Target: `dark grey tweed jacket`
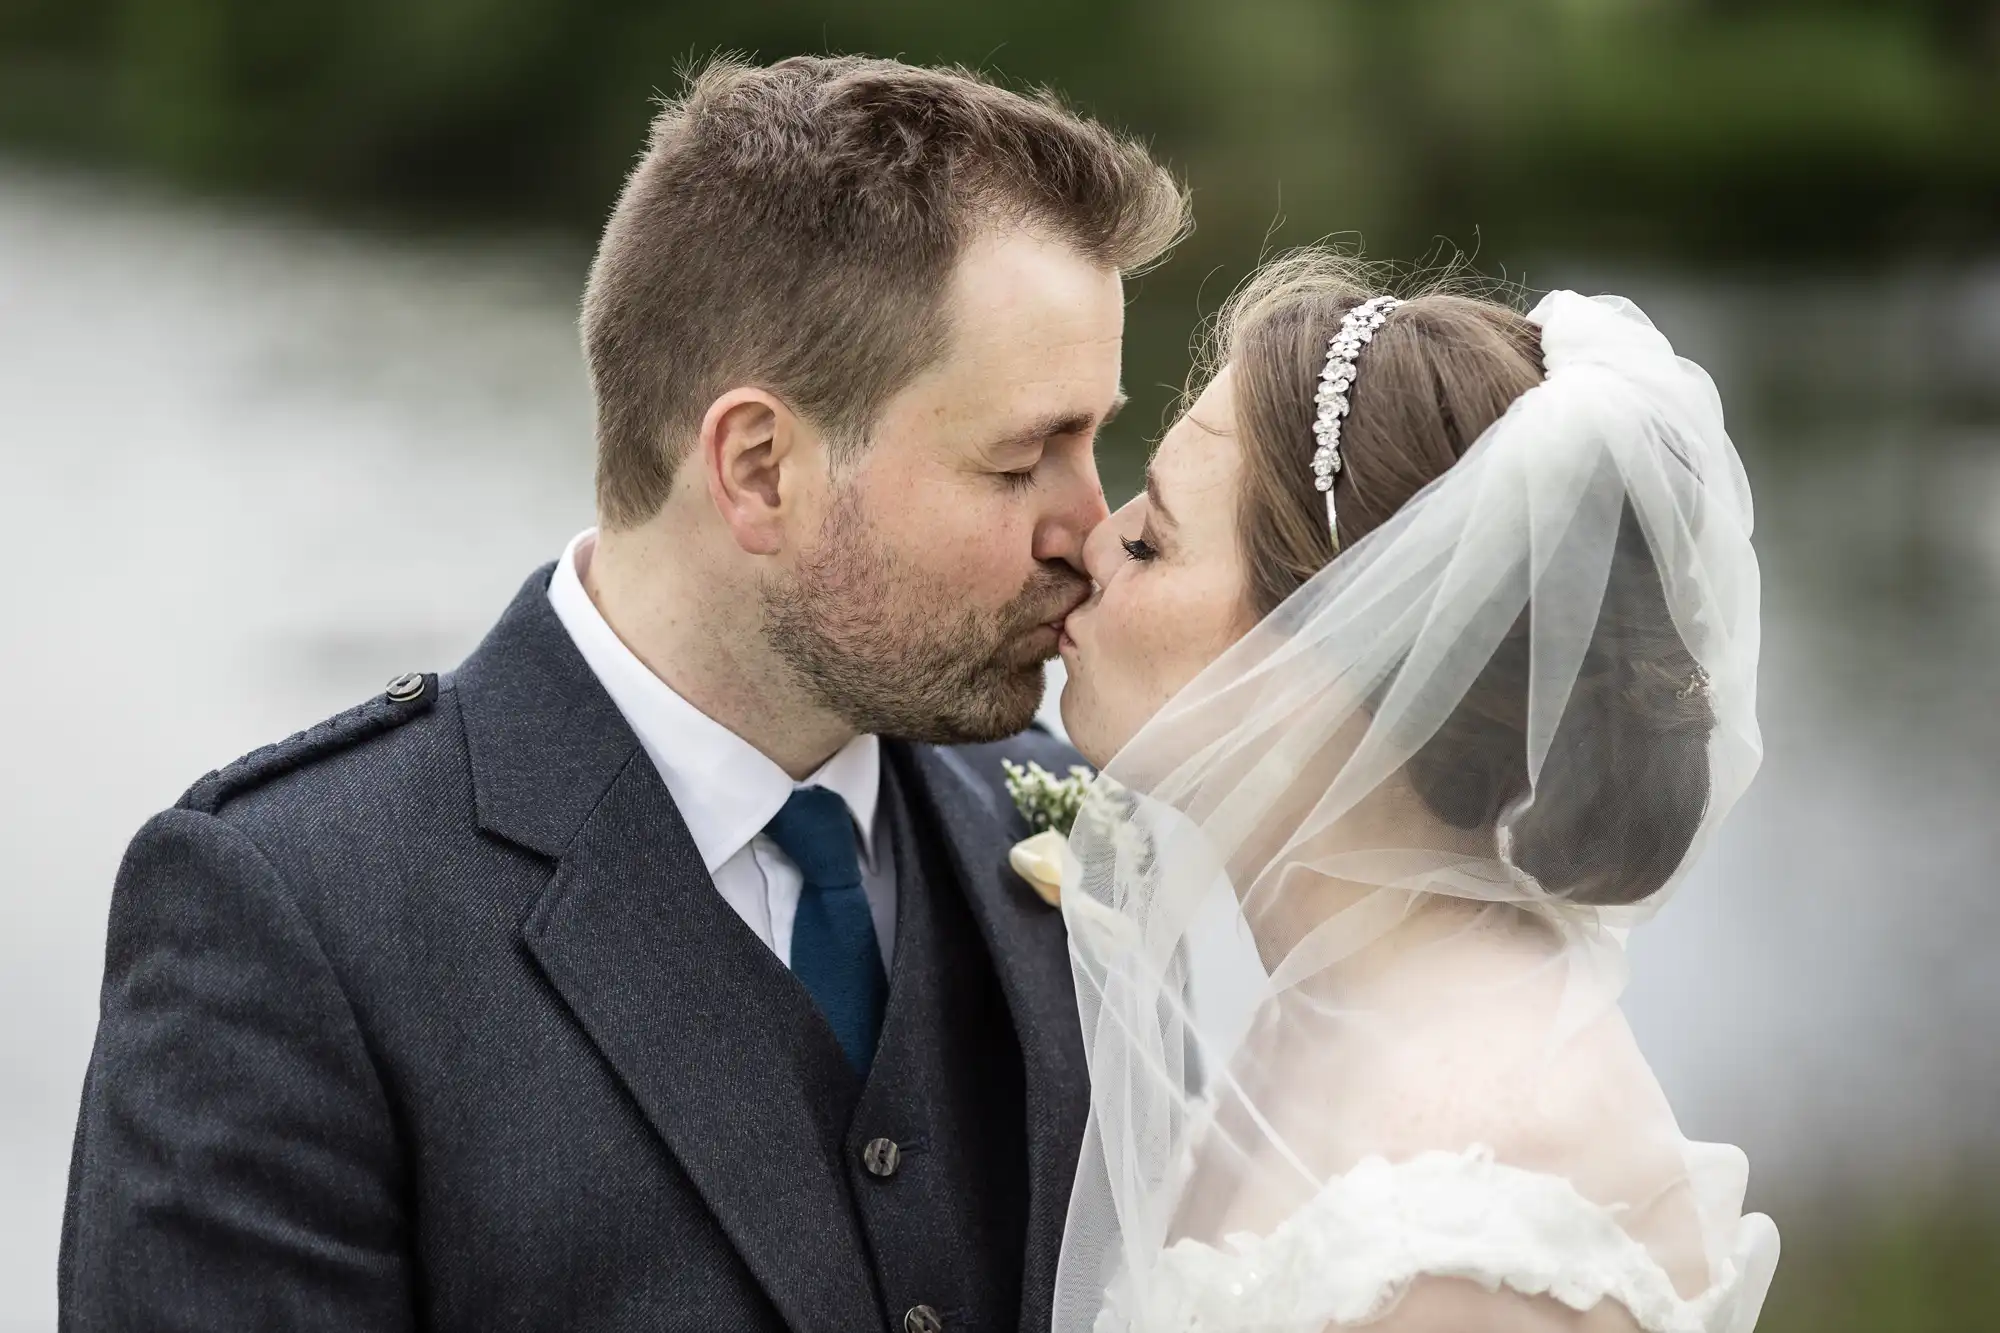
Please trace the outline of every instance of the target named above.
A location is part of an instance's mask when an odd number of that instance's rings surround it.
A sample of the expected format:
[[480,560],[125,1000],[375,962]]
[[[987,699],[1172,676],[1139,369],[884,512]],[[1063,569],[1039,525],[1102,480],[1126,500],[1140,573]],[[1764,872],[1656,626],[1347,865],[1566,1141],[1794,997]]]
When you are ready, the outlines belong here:
[[[658,774],[548,608],[541,570],[462,669],[402,703],[384,696],[206,778],[138,834],[119,873],[111,910],[102,1009],[73,1152],[59,1273],[62,1329],[901,1330],[913,1304],[936,1308],[944,1327],[1046,1329],[1059,1240],[1087,1108],[1086,1080],[1061,920],[1005,867],[1008,846],[1025,832],[1001,788],[1001,756],[1064,766],[1074,754],[1038,731],[986,747],[885,746],[904,893],[884,1045],[865,1088],[848,1070],[806,993],[720,899]],[[877,1134],[904,1146],[902,1168],[886,1179],[864,1169],[861,1148]]]

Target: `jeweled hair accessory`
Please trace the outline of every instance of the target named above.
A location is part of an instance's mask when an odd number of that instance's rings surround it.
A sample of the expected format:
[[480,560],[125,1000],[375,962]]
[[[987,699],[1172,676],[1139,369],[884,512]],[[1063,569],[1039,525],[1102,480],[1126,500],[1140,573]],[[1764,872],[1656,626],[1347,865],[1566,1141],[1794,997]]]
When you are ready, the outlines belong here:
[[1344,465],[1339,446],[1342,423],[1350,409],[1349,392],[1355,379],[1357,356],[1401,301],[1388,295],[1367,299],[1347,314],[1331,341],[1315,398],[1318,406],[1313,430],[1319,444],[1312,461],[1316,489],[1325,494],[1328,523],[1336,552],[1339,548],[1334,482]]

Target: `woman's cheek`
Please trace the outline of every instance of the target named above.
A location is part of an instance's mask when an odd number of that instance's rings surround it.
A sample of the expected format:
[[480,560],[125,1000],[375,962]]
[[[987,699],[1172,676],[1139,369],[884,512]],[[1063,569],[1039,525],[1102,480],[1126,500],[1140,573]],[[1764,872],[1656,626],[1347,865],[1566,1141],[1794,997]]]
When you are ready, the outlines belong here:
[[1160,685],[1164,665],[1163,654],[1171,650],[1172,631],[1160,613],[1164,609],[1153,604],[1134,607],[1136,614],[1132,626],[1131,642],[1133,647],[1134,697],[1145,701],[1154,710],[1165,701]]

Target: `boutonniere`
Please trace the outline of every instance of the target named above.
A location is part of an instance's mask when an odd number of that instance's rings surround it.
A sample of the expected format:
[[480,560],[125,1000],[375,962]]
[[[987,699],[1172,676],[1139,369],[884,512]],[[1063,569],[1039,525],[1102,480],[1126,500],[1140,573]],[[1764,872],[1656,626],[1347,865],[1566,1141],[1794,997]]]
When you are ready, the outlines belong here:
[[1002,759],[1008,793],[1034,834],[1012,846],[1008,863],[1050,905],[1059,905],[1063,858],[1068,838],[1093,775],[1087,767],[1071,766],[1068,777],[1060,778],[1032,761],[1025,767]]

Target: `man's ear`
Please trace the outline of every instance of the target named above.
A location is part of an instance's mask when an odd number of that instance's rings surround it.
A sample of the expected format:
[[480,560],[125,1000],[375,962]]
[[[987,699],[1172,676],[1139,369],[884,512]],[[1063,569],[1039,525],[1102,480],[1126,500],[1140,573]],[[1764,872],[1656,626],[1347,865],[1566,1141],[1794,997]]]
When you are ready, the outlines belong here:
[[788,525],[796,520],[803,492],[802,484],[814,454],[802,422],[780,400],[763,390],[745,387],[730,390],[713,401],[702,421],[697,445],[710,497],[739,547],[749,554],[770,555],[783,550]]

